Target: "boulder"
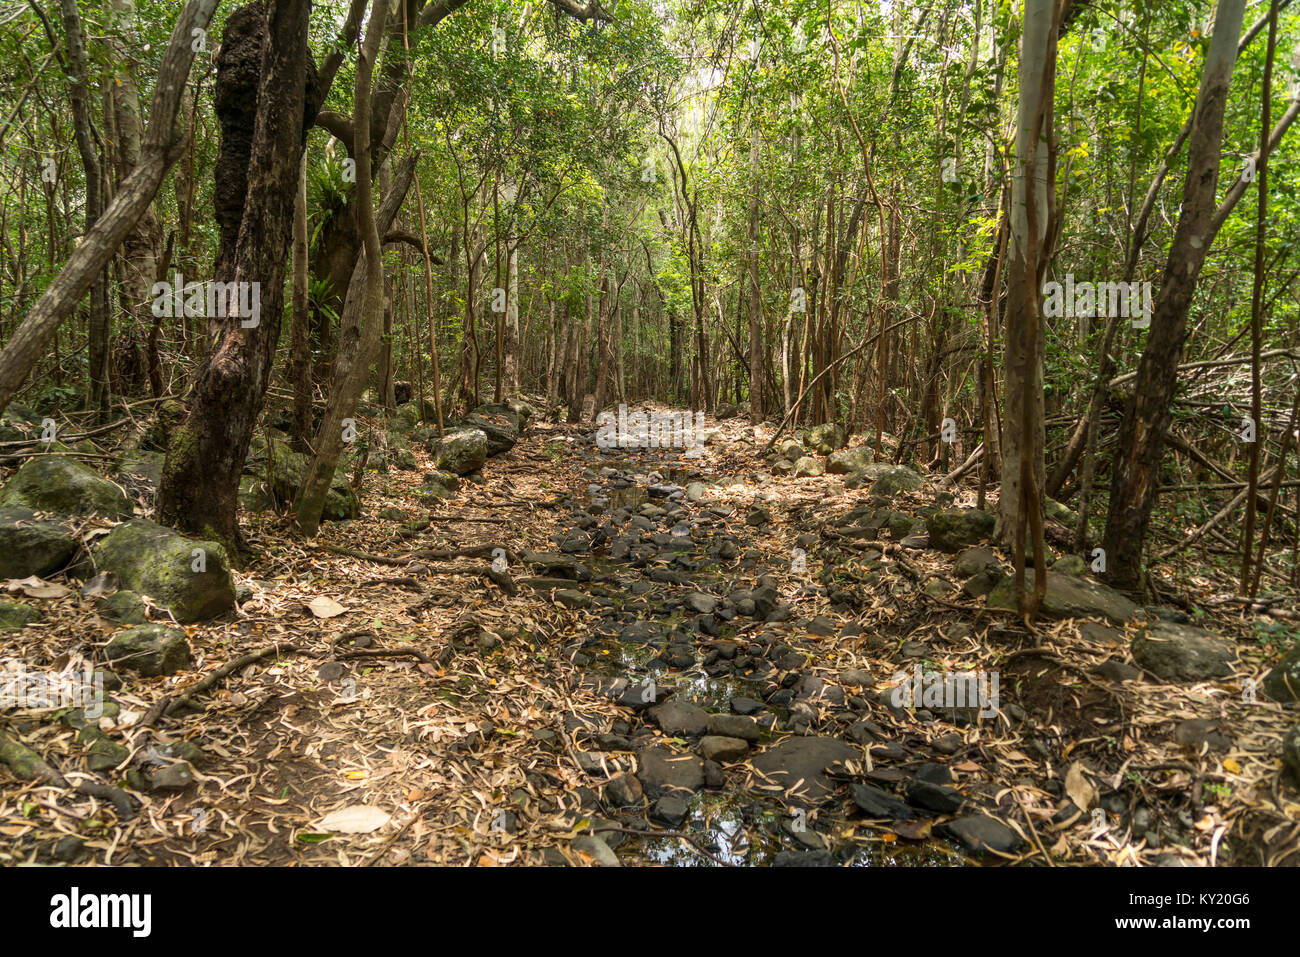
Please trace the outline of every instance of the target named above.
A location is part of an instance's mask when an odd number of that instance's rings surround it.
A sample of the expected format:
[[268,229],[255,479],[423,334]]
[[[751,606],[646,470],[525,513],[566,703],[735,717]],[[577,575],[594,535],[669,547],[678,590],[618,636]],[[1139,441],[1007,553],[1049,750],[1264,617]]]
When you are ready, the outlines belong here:
[[903,491],[914,491],[922,485],[924,480],[913,470],[905,466],[898,466],[883,462],[875,462],[852,474],[845,482],[846,489],[859,489],[868,486],[873,494],[887,496],[893,496]]
[[[134,519],[118,526],[93,547],[96,568],[116,573],[123,588],[150,596],[156,604],[169,610],[179,621],[190,622],[210,619],[233,609],[235,602],[235,590],[225,549],[216,542],[185,538],[173,530],[144,519]],[[203,571],[196,570],[201,552]]]
[[812,456],[802,456],[794,464],[792,475],[794,478],[807,477],[817,477],[825,474],[825,467],[821,460]]
[[[1047,586],[1041,609],[1042,613],[1050,617],[1066,618],[1079,617],[1100,617],[1122,625],[1138,610],[1138,606],[1109,587],[1084,578],[1056,574],[1049,570],[1047,574]],[[1015,578],[1009,575],[996,584],[988,594],[987,607],[1000,610],[1016,611]],[[1032,569],[1026,569],[1026,591],[1033,588],[1035,574]]]
[[479,428],[466,428],[446,432],[440,442],[436,437],[429,442],[429,450],[436,458],[437,469],[460,476],[467,475],[482,467],[488,456],[489,445],[487,435]]
[[147,624],[129,628],[117,633],[105,648],[105,655],[116,667],[137,672],[143,676],[150,677],[172,674],[188,666],[190,659],[190,648],[184,632],[158,624]]
[[1262,688],[1267,697],[1274,701],[1286,703],[1300,701],[1300,640],[1295,646],[1280,659],[1278,663],[1263,679]]
[[814,805],[823,803],[830,798],[836,786],[826,773],[834,766],[849,761],[861,761],[863,755],[857,748],[839,739],[822,736],[787,737],[774,747],[752,759],[751,764],[758,773],[753,783],[766,788],[775,786],[785,790],[785,799],[793,804]]
[[119,484],[131,494],[138,494],[152,501],[160,488],[165,457],[163,453],[139,449],[125,454],[118,463],[115,476]]
[[988,512],[978,509],[948,509],[933,514],[927,522],[930,547],[946,552],[954,553],[985,540],[993,534],[997,519]]
[[63,568],[72,560],[78,546],[69,528],[58,521],[50,520],[38,520],[30,509],[19,506],[0,507],[0,579],[24,578],[33,575],[44,577]]
[[391,432],[399,434],[410,433],[419,426],[422,420],[419,405],[409,401],[398,406],[389,421],[389,428]]
[[487,436],[488,456],[496,455],[507,451],[515,445],[521,432],[521,416],[506,404],[488,404],[479,407],[466,415],[460,424],[462,427],[480,430]]
[[827,471],[833,474],[843,474],[848,475],[863,469],[874,462],[874,457],[869,447],[864,445],[854,447],[831,452],[827,462]]
[[1163,620],[1159,620],[1142,626],[1134,637],[1131,648],[1134,661],[1153,675],[1167,681],[1191,681],[1227,677],[1232,674],[1236,653],[1233,645],[1202,629]]
[[809,432],[808,444],[821,454],[828,455],[832,452],[844,447],[847,440],[844,430],[837,424],[830,423],[812,427]]
[[132,503],[122,489],[79,461],[62,455],[33,457],[17,471],[0,492],[0,506],[19,506],[38,511],[47,511],[65,515],[99,515],[111,518],[125,518],[132,514]]
[[676,754],[664,748],[653,747],[639,751],[637,776],[642,784],[645,795],[653,801],[666,794],[676,794],[686,796],[701,789],[704,784],[703,760],[693,754]]
[[[264,480],[259,491],[255,482],[251,484],[245,507],[256,504],[263,507],[286,508],[293,503],[305,478],[310,462],[306,454],[292,451],[286,442],[258,440],[251,446],[245,472]],[[325,521],[341,521],[355,518],[359,510],[359,500],[348,482],[346,466],[342,460],[338,464],[324,503],[321,518]],[[245,503],[246,497],[241,481],[241,504]]]

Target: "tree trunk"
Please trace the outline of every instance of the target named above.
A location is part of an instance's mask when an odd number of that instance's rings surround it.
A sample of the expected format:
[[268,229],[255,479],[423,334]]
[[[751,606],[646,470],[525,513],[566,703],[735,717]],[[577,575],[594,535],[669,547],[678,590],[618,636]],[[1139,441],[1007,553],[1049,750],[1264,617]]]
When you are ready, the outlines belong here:
[[208,316],[210,348],[195,381],[188,419],[172,441],[164,469],[158,511],[163,521],[181,530],[216,539],[236,552],[242,550],[237,521],[238,489],[245,456],[269,380],[281,326],[284,282],[297,184],[306,136],[320,102],[315,66],[307,47],[310,0],[279,0],[266,6],[259,1],[237,9],[227,21],[218,58],[215,103],[221,127],[221,150],[215,173],[217,218],[221,237],[214,279],[225,282],[257,283],[259,310],[255,320],[233,315]]
[[1188,310],[1200,270],[1211,243],[1224,114],[1244,10],[1244,0],[1220,0],[1194,112],[1181,211],[1154,308],[1146,345],[1139,363],[1134,392],[1125,407],[1112,474],[1110,498],[1104,542],[1108,582],[1116,587],[1134,590],[1140,587],[1142,550],[1157,491],[1158,472],[1185,340]]

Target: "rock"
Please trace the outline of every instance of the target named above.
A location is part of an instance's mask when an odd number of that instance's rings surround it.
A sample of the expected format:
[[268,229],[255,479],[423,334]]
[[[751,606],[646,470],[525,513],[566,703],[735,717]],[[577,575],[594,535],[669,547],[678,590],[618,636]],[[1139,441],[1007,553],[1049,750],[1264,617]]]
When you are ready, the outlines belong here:
[[976,814],[960,818],[943,825],[939,828],[940,832],[961,843],[971,851],[979,852],[989,850],[1001,853],[1012,853],[1023,843],[1017,834],[1000,821],[983,814]]
[[625,773],[610,780],[606,786],[606,798],[614,807],[627,807],[639,805],[644,797],[644,791],[640,781],[636,776]]
[[1157,621],[1142,626],[1133,639],[1131,649],[1134,661],[1150,673],[1166,681],[1193,681],[1231,676],[1237,653],[1233,645],[1201,629],[1165,621]]
[[575,609],[586,608],[592,604],[591,597],[574,589],[558,589],[553,592],[553,599],[566,607]]
[[671,794],[662,796],[655,802],[650,811],[650,817],[668,825],[673,828],[678,828],[685,820],[689,811],[689,806],[687,800],[680,796]]
[[[871,481],[870,490],[873,494],[890,497],[896,496],[901,492],[914,491],[923,484],[923,479],[914,471],[904,466],[889,466],[884,470],[877,473],[875,478]],[[855,475],[869,476],[875,466],[869,466]],[[845,483],[846,488],[861,488],[861,484],[856,485],[850,484],[852,478]]]
[[0,579],[25,578],[32,575],[44,577],[65,567],[76,553],[78,546],[68,527],[55,520],[37,520],[32,509],[14,505],[0,508]]
[[1262,689],[1267,697],[1274,701],[1286,703],[1300,700],[1300,640],[1288,651],[1263,679]]
[[932,548],[951,553],[985,540],[993,534],[997,519],[990,513],[977,509],[949,509],[932,514],[927,522],[929,542]]
[[193,622],[209,619],[234,609],[235,592],[225,549],[216,542],[184,538],[173,530],[144,519],[134,519],[116,527],[92,549],[98,569],[116,573],[123,587],[152,598],[156,604],[169,610],[180,622]]
[[760,507],[754,507],[747,515],[745,520],[747,525],[758,527],[767,526],[772,520],[771,514],[767,509]]
[[1068,529],[1072,530],[1076,528],[1078,523],[1078,515],[1059,502],[1049,497],[1045,497],[1043,503],[1043,512],[1045,517],[1050,520],[1055,521],[1063,525]]
[[843,448],[847,440],[844,430],[838,425],[833,423],[814,426],[809,432],[808,444],[823,455],[827,455],[836,450]]
[[840,739],[822,736],[787,737],[773,748],[753,758],[751,764],[758,773],[756,783],[796,789],[792,792],[787,790],[786,799],[795,804],[820,804],[829,799],[836,786],[825,773],[835,764],[862,758],[861,751]]
[[489,446],[487,436],[481,429],[473,428],[446,431],[440,443],[435,437],[429,442],[429,451],[435,456],[438,469],[462,476],[467,475],[481,468],[487,459]]
[[149,624],[129,628],[117,633],[105,648],[105,656],[118,667],[134,671],[146,677],[152,677],[171,674],[188,666],[190,659],[190,648],[184,632],[156,624]]
[[734,417],[739,414],[738,408],[734,405],[728,402],[719,402],[715,410],[715,419],[721,420]]
[[416,429],[421,423],[421,412],[418,404],[414,402],[406,402],[397,407],[389,422],[390,431],[397,434],[404,434],[409,433]]
[[905,802],[891,794],[873,785],[855,783],[850,785],[850,795],[855,805],[869,818],[892,820],[907,820],[916,817],[915,813]]
[[742,696],[737,696],[730,699],[729,706],[737,715],[754,715],[766,709],[763,703],[755,699]]
[[835,863],[833,856],[829,850],[822,849],[820,850],[783,850],[773,856],[771,867],[834,867]]
[[752,744],[759,741],[761,730],[752,717],[748,717],[737,714],[720,714],[708,714],[706,731],[711,735],[733,738],[737,738]]
[[573,851],[590,858],[592,865],[606,867],[617,867],[621,866],[617,857],[605,842],[597,836],[584,834],[574,838],[570,845]]
[[0,631],[9,631],[18,630],[35,621],[40,620],[43,616],[39,610],[27,604],[8,601],[0,601]]
[[748,756],[749,746],[745,740],[737,738],[715,735],[708,735],[701,740],[698,751],[701,757],[708,761],[714,761],[720,764],[732,763],[743,760]]
[[192,766],[187,761],[181,761],[174,764],[161,768],[153,774],[150,780],[151,788],[156,791],[180,791],[189,787],[195,781]]
[[702,708],[685,701],[671,700],[650,709],[648,713],[651,719],[665,735],[672,737],[698,737],[706,732],[710,716]]
[[954,571],[956,575],[964,579],[979,574],[989,567],[1000,568],[1001,564],[994,552],[989,548],[974,546],[962,549],[958,554],[954,563]]
[[953,814],[958,812],[964,804],[964,799],[960,793],[951,787],[918,778],[912,781],[906,791],[906,800],[911,805],[942,814]]
[[1111,681],[1121,682],[1129,680],[1138,680],[1141,676],[1141,670],[1118,660],[1111,659],[1101,663],[1092,668],[1090,672]]
[[831,452],[828,457],[826,470],[832,474],[848,475],[858,471],[873,463],[874,457],[868,446],[863,445]]
[[825,473],[825,466],[820,459],[810,456],[802,456],[795,462],[792,474],[793,478],[808,477],[819,477]]
[[704,783],[703,761],[694,754],[676,754],[664,748],[654,747],[639,751],[637,776],[641,781],[646,796],[653,801],[666,794],[677,792],[693,793],[701,789]]
[[512,448],[518,440],[520,432],[520,416],[506,405],[487,404],[479,407],[466,415],[460,424],[465,428],[481,430],[487,438],[487,456],[500,454]]
[[717,608],[718,600],[706,594],[698,592],[689,592],[683,598],[684,605],[692,611],[701,614],[711,614]]
[[[1047,586],[1041,609],[1042,613],[1051,617],[1101,617],[1122,625],[1138,610],[1138,606],[1109,587],[1090,580],[1055,574],[1050,569],[1047,573]],[[1014,611],[1016,607],[1014,576],[1006,576],[988,593],[987,608]],[[1027,592],[1033,588],[1034,572],[1029,568],[1025,579]]]
[[1051,571],[1056,574],[1078,577],[1086,575],[1088,571],[1088,565],[1082,557],[1077,555],[1063,555],[1051,565]]
[[125,454],[118,463],[115,476],[119,484],[131,494],[139,494],[151,501],[157,493],[161,485],[165,454],[158,452],[139,449]]
[[124,624],[146,624],[148,620],[145,606],[139,594],[126,588],[104,598],[99,602],[96,610],[100,616],[108,620]]
[[63,515],[99,515],[111,518],[125,518],[131,516],[133,509],[132,503],[123,490],[80,462],[62,455],[34,457],[21,467],[0,491],[0,506],[17,506],[38,511],[48,511]]

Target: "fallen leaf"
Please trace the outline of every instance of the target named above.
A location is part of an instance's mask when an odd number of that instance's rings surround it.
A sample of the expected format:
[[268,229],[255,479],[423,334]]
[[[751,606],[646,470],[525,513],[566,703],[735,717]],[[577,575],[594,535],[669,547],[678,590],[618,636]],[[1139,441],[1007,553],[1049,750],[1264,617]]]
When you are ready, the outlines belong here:
[[343,614],[347,609],[336,601],[326,596],[319,596],[311,600],[307,607],[316,618],[327,619]]
[[316,825],[323,830],[338,833],[369,833],[386,825],[391,819],[391,815],[378,807],[366,805],[352,805],[329,813]]
[[1098,796],[1097,789],[1086,776],[1085,769],[1082,763],[1077,761],[1070,766],[1065,778],[1065,789],[1072,802],[1081,810],[1086,811],[1096,803]]
[[1221,762],[1224,769],[1233,774],[1240,774],[1242,769],[1238,761],[1232,758],[1226,758]]

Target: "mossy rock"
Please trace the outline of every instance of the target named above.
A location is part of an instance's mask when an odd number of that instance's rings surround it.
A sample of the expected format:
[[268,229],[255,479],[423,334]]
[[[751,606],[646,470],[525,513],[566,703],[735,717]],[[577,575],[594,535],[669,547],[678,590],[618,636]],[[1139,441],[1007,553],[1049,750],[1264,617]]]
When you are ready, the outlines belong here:
[[1228,677],[1232,674],[1237,652],[1232,644],[1202,629],[1167,621],[1160,620],[1143,625],[1132,640],[1131,649],[1134,661],[1147,671],[1166,681],[1198,681],[1207,679]]
[[[1100,617],[1116,623],[1124,623],[1138,610],[1138,606],[1109,587],[1086,579],[1057,574],[1048,570],[1046,590],[1040,610],[1049,617],[1066,618]],[[987,608],[1016,612],[1015,575],[1007,575],[988,593]],[[1032,592],[1036,575],[1032,569],[1026,569],[1025,578],[1026,593]]]
[[794,464],[792,475],[794,478],[807,477],[819,477],[825,474],[825,465],[821,460],[813,456],[801,456]]
[[20,441],[37,437],[42,430],[42,417],[31,409],[19,403],[11,402],[0,416],[0,442]]
[[123,490],[82,463],[61,454],[32,458],[17,471],[0,492],[0,506],[15,506],[67,515],[100,515],[111,518],[127,518],[132,514],[132,503]]
[[[151,597],[156,604],[169,610],[179,621],[190,622],[207,620],[232,610],[235,603],[235,592],[226,551],[218,542],[189,539],[170,529],[144,519],[135,519],[117,526],[93,548],[96,565],[100,570],[115,572],[124,588]],[[202,553],[203,571],[195,570],[199,549]]]
[[409,433],[418,427],[422,422],[419,405],[415,402],[408,402],[398,406],[389,421],[390,432],[402,434]]
[[151,497],[156,495],[161,486],[165,455],[160,452],[139,449],[126,453],[119,461],[116,472],[117,481],[130,492]]
[[500,454],[507,451],[516,444],[520,433],[520,416],[508,406],[503,404],[488,404],[477,408],[464,417],[460,425],[465,428],[477,429],[483,432],[487,439],[488,456]]
[[869,447],[865,445],[834,451],[829,455],[827,463],[827,471],[833,474],[839,474],[848,475],[863,469],[874,462],[874,457]]
[[116,634],[105,648],[105,655],[117,668],[135,671],[143,676],[150,677],[172,674],[188,666],[190,661],[190,647],[184,632],[158,624],[147,624],[126,629]]
[[1263,680],[1262,687],[1267,697],[1274,701],[1286,703],[1300,701],[1300,640],[1294,647],[1281,658],[1276,666],[1270,670]]
[[40,620],[43,616],[39,610],[27,604],[7,601],[0,601],[0,631],[7,631],[18,630],[35,621]]
[[0,507],[0,579],[23,578],[33,575],[44,577],[67,566],[77,551],[78,545],[69,528],[61,523],[53,520],[38,520],[31,509],[20,506]]
[[430,441],[429,450],[436,458],[437,469],[459,475],[466,475],[481,468],[487,459],[489,446],[487,436],[481,429],[467,429],[447,431],[440,442],[436,439]]
[[[267,457],[271,460],[269,483],[270,499],[277,510],[290,507],[296,498],[311,462],[306,454],[292,451],[284,441],[263,441],[250,445],[250,452],[245,471],[260,479],[265,479]],[[346,478],[350,456],[341,456],[324,503],[321,518],[327,521],[342,521],[356,518],[359,511],[359,500]],[[248,504],[257,504],[266,500],[247,495]],[[243,494],[241,481],[241,500],[247,497]]]
[[996,518],[988,512],[978,509],[950,509],[940,511],[930,516],[927,522],[930,547],[949,553],[955,553],[966,547],[974,545],[986,540],[992,535],[996,524]]
[[833,423],[814,426],[808,433],[808,444],[819,453],[827,455],[845,446],[847,437],[842,427]]
[[102,599],[98,604],[97,611],[100,616],[111,621],[127,624],[143,624],[148,622],[145,606],[139,594],[129,589],[124,589]]

